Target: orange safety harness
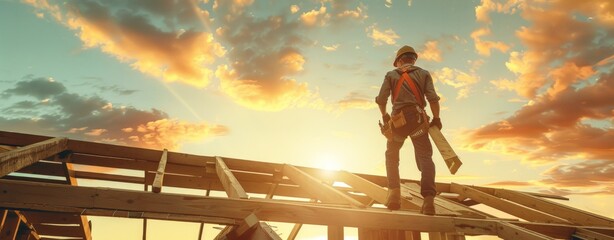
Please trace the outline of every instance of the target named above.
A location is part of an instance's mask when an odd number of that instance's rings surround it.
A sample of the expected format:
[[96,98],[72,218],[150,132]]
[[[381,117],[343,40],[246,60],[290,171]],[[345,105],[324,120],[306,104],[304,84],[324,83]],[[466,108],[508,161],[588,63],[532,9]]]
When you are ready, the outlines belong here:
[[416,85],[407,72],[405,72],[401,75],[401,79],[399,79],[395,88],[393,92],[392,91],[392,96],[393,104],[398,96],[398,95],[403,82],[407,82],[418,103],[418,105],[422,108],[426,107],[425,106],[422,95],[420,94]]

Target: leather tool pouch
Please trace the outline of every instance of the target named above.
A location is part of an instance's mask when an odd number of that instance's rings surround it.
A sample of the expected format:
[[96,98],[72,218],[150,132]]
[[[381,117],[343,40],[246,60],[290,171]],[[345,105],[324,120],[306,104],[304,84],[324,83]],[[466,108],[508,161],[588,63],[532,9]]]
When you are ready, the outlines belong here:
[[406,121],[404,112],[402,110],[397,114],[392,116],[390,121],[391,121],[394,128],[401,128],[407,124],[407,121]]
[[404,108],[400,113],[396,114],[391,117],[390,123],[393,127],[392,130],[394,133],[396,135],[404,138],[408,136],[412,138],[416,138],[428,133],[429,121],[428,117],[424,111],[424,110],[416,106],[415,108],[413,107]]

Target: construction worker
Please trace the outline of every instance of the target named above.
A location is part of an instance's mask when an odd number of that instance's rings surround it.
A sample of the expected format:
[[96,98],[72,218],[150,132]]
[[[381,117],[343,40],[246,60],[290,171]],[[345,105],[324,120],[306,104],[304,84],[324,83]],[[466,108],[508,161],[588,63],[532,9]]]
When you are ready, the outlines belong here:
[[[442,126],[439,116],[439,97],[435,91],[432,78],[429,72],[414,65],[419,56],[411,46],[403,46],[397,52],[393,65],[395,69],[387,73],[385,77],[379,93],[375,100],[379,107],[384,123],[389,123],[393,133],[387,136],[387,148],[385,154],[388,185],[388,196],[386,206],[392,210],[400,209],[400,199],[399,152],[407,137],[409,136],[414,146],[416,164],[421,172],[421,191],[424,201],[421,212],[427,215],[435,215],[434,198],[436,194],[435,183],[435,168],[432,158],[433,151],[428,134],[428,126],[437,126],[440,130]],[[424,110],[426,104],[424,98],[428,101],[434,119],[429,123],[428,118]],[[392,116],[387,112],[386,107],[388,99],[392,94]]]

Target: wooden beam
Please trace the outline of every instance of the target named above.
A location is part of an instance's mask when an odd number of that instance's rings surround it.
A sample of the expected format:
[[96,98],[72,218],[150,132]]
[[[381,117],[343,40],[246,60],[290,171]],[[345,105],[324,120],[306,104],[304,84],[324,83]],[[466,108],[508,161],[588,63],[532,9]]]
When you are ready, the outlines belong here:
[[326,183],[324,183],[294,166],[292,165],[286,164],[283,169],[283,174],[289,178],[307,192],[311,194],[312,198],[316,198],[323,202],[329,203],[344,204],[348,204],[353,207],[361,208],[365,208],[366,206],[360,202],[350,197],[335,189],[331,186]]
[[139,177],[119,175],[113,174],[93,172],[79,171],[74,171],[74,177],[82,179],[87,179],[107,181],[118,182],[128,183],[141,184],[143,183],[145,179],[143,177]]
[[499,222],[497,225],[497,236],[506,240],[554,240],[554,238],[520,227],[512,224],[503,222]]
[[[423,204],[423,198],[420,193],[420,186],[414,183],[402,183],[401,186],[401,192],[402,196],[412,196],[411,203],[416,206],[415,208],[420,209]],[[435,206],[436,211],[437,215],[456,216],[461,216],[462,214],[448,209],[438,204],[439,200],[435,200],[436,205]]]
[[298,223],[294,225],[291,231],[288,236],[287,240],[292,240],[296,239],[297,236],[299,232],[303,225],[303,224]]
[[270,227],[270,225],[265,222],[260,222],[257,227],[256,231],[252,234],[251,239],[257,239],[276,240],[282,240],[280,236]]
[[470,198],[481,203],[528,221],[536,222],[569,224],[569,222],[564,219],[545,213],[520,205],[507,201],[483,192],[468,186],[460,185],[452,182],[451,187],[451,191],[465,197]]
[[[0,180],[0,208],[19,208],[31,210],[42,210],[89,214],[95,214],[98,210],[105,214],[112,212],[114,216],[134,213],[136,218],[149,217],[142,214],[156,212],[162,216],[175,214],[221,218],[242,219],[253,213],[261,220],[267,221],[325,225],[336,225],[350,227],[363,227],[381,229],[394,229],[427,232],[464,232],[468,234],[494,234],[496,230],[487,226],[492,226],[496,221],[480,219],[469,219],[431,216],[401,211],[395,211],[341,208],[265,200],[255,200],[203,197],[193,195],[171,194],[158,194],[149,192],[104,188],[84,187],[39,183]],[[176,203],[169,206],[169,202]]]
[[[496,218],[493,216],[476,210],[440,196],[436,196],[435,199],[437,214],[450,215],[459,215],[464,217],[475,218]],[[406,183],[402,184],[402,188],[408,188],[411,193],[421,198],[420,191],[420,186],[415,183]],[[422,204],[422,202],[419,203]]]
[[[71,140],[69,143],[69,148],[73,153],[71,160],[75,163],[88,165],[129,169],[155,171],[158,165],[160,156],[158,151],[154,150],[90,142]],[[203,167],[210,165],[215,164],[215,157],[201,156],[179,153],[168,153],[169,160],[167,164],[166,173],[174,173],[184,175],[203,176],[206,172]],[[259,162],[248,160],[225,158],[225,162],[230,169],[241,171],[254,172],[274,174],[275,169],[281,169],[284,165],[272,163]],[[19,133],[0,131],[0,145],[22,146],[32,144],[50,139],[52,137]],[[385,177],[381,176],[362,174],[357,175],[381,186],[385,186],[387,181]],[[526,193],[534,196],[557,199],[568,200],[570,199],[554,195],[535,193]],[[436,183],[437,192],[449,192],[450,184],[446,183]],[[479,187],[475,187],[482,191],[494,191],[494,188]],[[419,183],[416,180],[402,179],[402,182],[412,182]],[[321,172],[321,169],[301,168]],[[268,193],[264,190],[264,194]]]
[[534,209],[551,214],[560,218],[562,218],[574,223],[589,226],[599,226],[614,227],[614,221],[613,219],[598,215],[585,211],[567,206],[519,192],[510,190],[501,189],[497,189],[494,194],[495,196],[503,198],[528,207]]
[[1,210],[2,212],[2,214],[0,218],[0,231],[3,227],[8,213],[8,210]]
[[412,231],[406,231],[405,234],[405,240],[421,240],[421,236],[420,232]]
[[80,217],[81,216],[77,214],[67,213],[51,212],[33,211],[19,211],[29,222],[39,224],[77,224]]
[[204,227],[204,223],[201,223],[199,229],[199,231],[198,240],[202,240],[203,233]]
[[351,186],[352,188],[365,194],[374,200],[381,204],[385,204],[387,199],[387,190],[384,188],[378,185],[358,176],[352,173],[345,171],[339,171],[337,174],[338,179]]
[[[297,236],[299,232],[303,225],[304,224],[299,223],[295,223],[295,224],[292,229],[288,236],[287,240],[294,240]],[[317,199],[312,199],[308,202],[312,203],[316,203],[317,201]]]
[[[80,230],[81,236],[78,237],[82,237],[86,240],[90,240],[92,239],[91,234],[91,230],[89,222],[86,216],[80,215],[82,216],[79,216],[78,224],[80,225]],[[78,184],[77,180],[75,176],[75,172],[71,163],[63,162],[62,164],[66,173],[66,175],[67,183],[72,186],[78,186]],[[66,158],[70,158],[72,156],[67,154]]]
[[9,211],[3,225],[1,230],[0,228],[0,239],[3,239],[12,240],[16,238],[19,227],[21,220],[17,214],[13,211]]
[[40,224],[35,224],[34,227],[38,232],[41,235],[49,236],[66,237],[81,237],[82,239],[83,235],[82,229],[80,226],[70,225],[62,225]]
[[446,235],[445,233],[437,232],[430,232],[428,233],[429,239],[430,240],[448,240],[446,239]]
[[344,238],[344,227],[342,226],[329,225],[327,228],[328,238],[326,239],[331,240],[343,240]]
[[152,186],[153,186],[153,189],[152,189],[154,193],[158,193],[161,191],[163,184],[163,180],[167,161],[167,157],[168,153],[167,149],[164,149],[160,160]]
[[578,228],[576,232],[573,235],[574,238],[586,239],[595,240],[614,240],[614,236],[608,236],[608,235],[582,228]]
[[230,170],[226,165],[221,157],[216,157],[216,172],[229,198],[234,198],[247,199],[248,196],[243,188],[239,182],[235,177]]
[[68,138],[54,138],[23,147],[11,150],[6,152],[0,153],[0,177],[4,176],[34,163],[42,159],[44,159],[59,153],[67,149]]

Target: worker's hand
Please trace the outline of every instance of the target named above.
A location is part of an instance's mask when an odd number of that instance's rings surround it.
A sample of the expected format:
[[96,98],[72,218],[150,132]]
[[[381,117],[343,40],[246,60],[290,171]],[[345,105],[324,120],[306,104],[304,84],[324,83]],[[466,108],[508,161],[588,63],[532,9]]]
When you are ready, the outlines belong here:
[[390,121],[391,117],[390,116],[388,113],[384,113],[386,114],[382,115],[382,119],[384,124],[386,124]]
[[442,128],[442,124],[440,118],[433,118],[430,124],[430,127],[435,126],[439,127],[437,128],[441,130]]

